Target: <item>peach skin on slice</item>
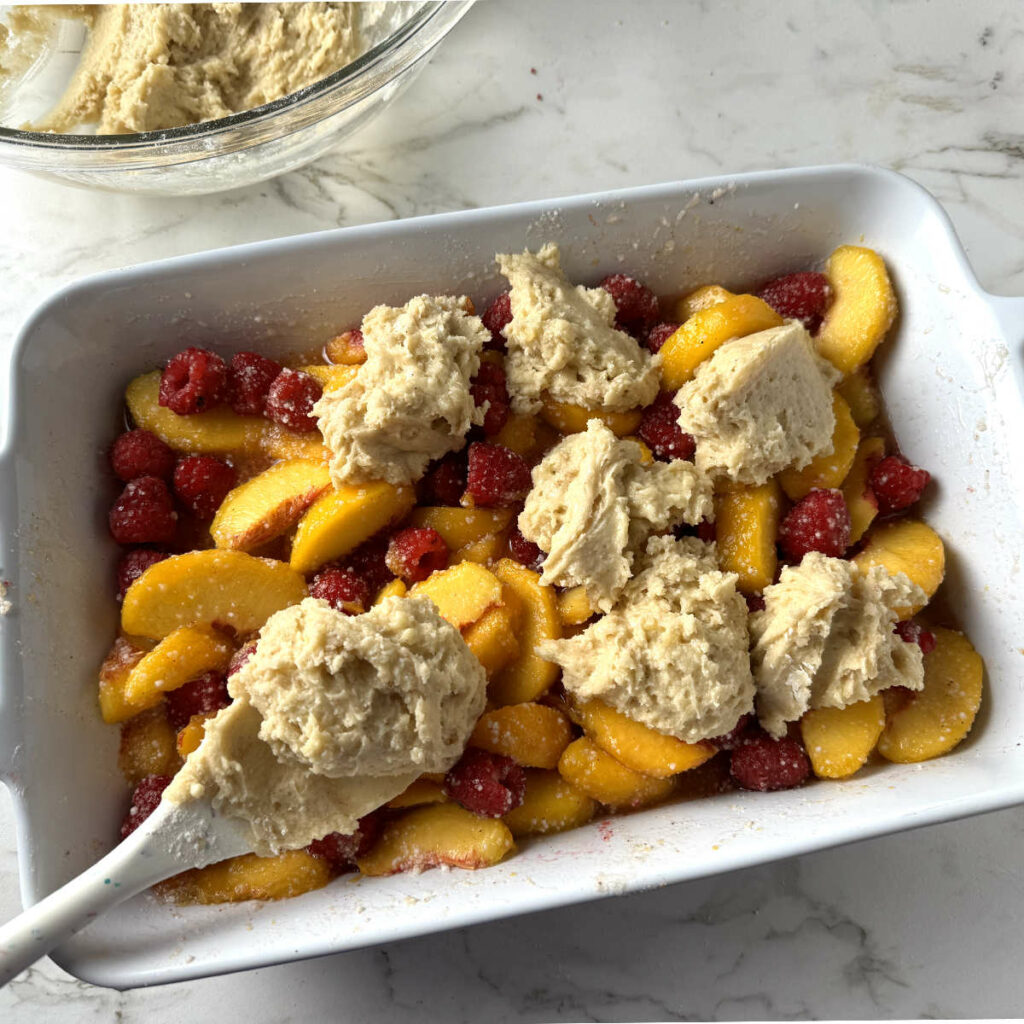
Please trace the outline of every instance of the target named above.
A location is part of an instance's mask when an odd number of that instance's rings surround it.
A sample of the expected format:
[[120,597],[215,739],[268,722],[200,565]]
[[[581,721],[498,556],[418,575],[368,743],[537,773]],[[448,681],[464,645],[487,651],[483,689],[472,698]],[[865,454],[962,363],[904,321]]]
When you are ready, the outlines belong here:
[[839,779],[849,777],[861,768],[875,747],[885,725],[884,702],[879,694],[868,700],[849,705],[844,708],[820,708],[806,712],[800,722],[802,738],[815,775],[821,778]]
[[275,900],[293,897],[322,887],[330,881],[331,875],[327,862],[299,848],[268,857],[246,854],[198,869],[190,870],[162,884],[160,888],[177,902],[188,904],[212,904],[253,900]]
[[855,424],[862,430],[874,422],[881,412],[881,401],[868,367],[862,366],[852,372],[837,385],[837,390],[847,402]]
[[556,772],[539,769],[527,769],[525,798],[522,804],[504,816],[503,820],[515,837],[562,832],[581,826],[590,820],[598,809],[595,801],[569,783]]
[[787,496],[793,501],[798,501],[815,488],[828,489],[838,488],[847,476],[854,461],[860,438],[860,432],[854,421],[847,403],[838,392],[833,392],[833,410],[835,421],[831,449],[815,457],[804,469],[786,469],[779,474],[779,480]]
[[617,436],[621,437],[635,432],[641,422],[642,410],[631,410],[619,412],[600,409],[588,409],[581,406],[556,401],[545,394],[542,398],[541,418],[549,425],[563,434],[581,433],[587,429],[587,423],[592,419],[599,419]]
[[409,519],[410,526],[436,529],[452,552],[489,536],[500,533],[508,527],[512,520],[512,512],[506,509],[468,508],[441,506],[422,506],[414,509]]
[[307,508],[331,486],[329,470],[324,462],[306,459],[290,459],[275,464],[231,490],[221,504],[209,529],[217,548],[251,550],[283,534],[297,522]]
[[409,592],[409,597],[427,597],[436,605],[442,617],[457,628],[461,629],[481,619],[487,610],[502,604],[503,592],[502,585],[493,572],[474,562],[467,561],[433,573],[425,580],[414,585]]
[[[515,609],[504,604],[488,609],[478,620],[467,627],[463,635],[464,641],[483,666],[489,679],[517,658],[520,652],[517,630],[520,617]],[[503,587],[503,598],[508,595]]]
[[470,869],[487,867],[497,863],[514,848],[514,840],[507,826],[499,819],[480,818],[451,801],[416,808],[386,824],[381,835],[369,852],[356,862],[360,870],[366,876],[384,876],[407,870],[420,870],[442,865]]
[[964,634],[947,629],[933,628],[936,647],[924,657],[925,680],[923,690],[899,692],[905,699],[894,701],[878,746],[879,753],[892,763],[915,763],[937,757],[950,751],[962,741],[970,731],[982,699],[984,667],[982,659]]
[[298,524],[293,542],[290,563],[292,569],[299,573],[309,573],[326,563],[346,554],[390,523],[402,518],[414,506],[415,494],[412,488],[380,481],[355,485],[345,485],[327,492],[308,509]]
[[[893,575],[902,572],[921,588],[929,600],[934,594],[944,578],[945,559],[943,542],[931,527],[917,520],[903,519],[876,525],[868,534],[865,545],[852,561],[864,572],[874,565],[882,565]],[[921,610],[924,604],[897,609],[897,615],[901,620],[909,618]]]
[[877,252],[865,247],[845,245],[836,249],[829,258],[825,272],[835,296],[816,338],[817,351],[846,375],[867,363],[893,323],[897,310],[897,301],[883,260]]
[[776,542],[780,517],[781,499],[778,483],[773,479],[760,486],[742,487],[730,487],[715,496],[715,533],[718,558],[721,570],[738,574],[738,586],[746,594],[760,592],[774,581],[777,564]]
[[484,713],[477,722],[469,741],[470,746],[512,758],[523,767],[555,769],[562,753],[572,739],[572,730],[569,720],[558,709],[532,702],[501,707]]
[[560,758],[558,770],[562,777],[574,787],[601,803],[614,808],[636,808],[657,802],[666,798],[674,791],[674,779],[660,779],[631,770],[607,753],[591,739],[585,736],[570,743]]
[[259,629],[274,612],[299,602],[308,594],[304,578],[283,562],[251,556],[243,552],[208,549],[173,556],[151,566],[128,588],[122,607],[122,627],[126,633],[160,639],[183,626],[221,624],[230,626],[243,635]]
[[675,319],[680,322],[684,322],[696,313],[734,297],[734,293],[717,284],[710,284],[701,286],[688,293],[675,304]]
[[873,464],[885,455],[885,441],[877,436],[862,439],[852,466],[841,488],[849,511],[851,523],[850,543],[855,544],[862,538],[878,514],[878,503],[868,484],[868,478]]

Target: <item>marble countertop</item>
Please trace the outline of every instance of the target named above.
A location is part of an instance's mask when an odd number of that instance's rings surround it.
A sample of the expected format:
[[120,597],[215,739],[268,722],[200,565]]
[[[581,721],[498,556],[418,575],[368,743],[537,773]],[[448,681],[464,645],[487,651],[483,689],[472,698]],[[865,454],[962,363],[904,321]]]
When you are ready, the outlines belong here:
[[[904,172],[931,190],[949,210],[985,288],[1024,295],[1024,7],[994,0],[861,1],[843,5],[817,0],[565,2],[487,0],[471,10],[408,94],[375,123],[323,161],[270,183],[210,197],[160,200],[88,193],[0,171],[6,226],[0,246],[0,349],[39,300],[62,284],[93,271],[229,244],[397,217],[727,172],[854,160],[875,162]],[[530,1021],[1016,1016],[1024,1005],[1022,848],[1024,810],[1011,810],[687,884],[314,961],[158,989],[121,993],[89,987],[44,961],[0,992],[0,1019],[11,1022],[223,1020]],[[11,805],[0,796],[0,920],[19,910]]]

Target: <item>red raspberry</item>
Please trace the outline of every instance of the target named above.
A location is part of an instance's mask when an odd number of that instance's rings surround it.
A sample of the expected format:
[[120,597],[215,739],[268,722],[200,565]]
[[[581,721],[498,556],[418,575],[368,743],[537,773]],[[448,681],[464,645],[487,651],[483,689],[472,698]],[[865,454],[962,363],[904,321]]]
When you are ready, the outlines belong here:
[[165,481],[151,475],[134,479],[127,484],[111,509],[108,519],[111,534],[118,543],[126,545],[153,543],[168,543],[174,539],[178,517]]
[[770,791],[794,788],[805,782],[810,773],[810,765],[804,749],[796,740],[786,737],[776,740],[766,735],[754,735],[733,749],[731,754],[730,769],[733,779],[743,790]]
[[466,454],[462,452],[445,455],[426,475],[426,487],[431,498],[441,505],[458,506],[466,489],[467,469]]
[[817,551],[833,557],[841,557],[850,544],[851,524],[849,512],[844,497],[839,490],[814,489],[794,505],[782,521],[779,530],[778,542],[789,559],[797,562],[808,552]]
[[531,487],[530,467],[520,455],[501,445],[474,442],[468,448],[467,492],[476,506],[512,508],[525,498]]
[[446,567],[449,553],[448,546],[438,531],[432,528],[422,528],[410,527],[397,532],[391,537],[386,556],[386,564],[393,573],[411,584],[425,579],[433,572]]
[[232,656],[225,674],[228,679],[236,673],[246,664],[256,651],[257,645],[257,641],[254,640],[236,650]]
[[135,548],[124,553],[119,560],[117,568],[117,601],[122,601],[129,587],[138,578],[152,565],[169,557],[167,553],[151,549]]
[[181,459],[175,468],[173,481],[175,492],[182,503],[201,519],[212,519],[227,494],[235,485],[237,477],[235,469],[221,460],[209,455],[192,455]]
[[190,415],[208,410],[225,400],[229,392],[228,369],[223,360],[212,351],[190,347],[176,355],[169,361],[161,376],[158,397],[159,405],[167,408],[179,415]]
[[371,594],[375,594],[395,577],[385,562],[388,548],[388,538],[379,535],[365,542],[348,555],[328,567],[342,567],[352,571],[355,575],[364,580]]
[[217,671],[210,671],[166,694],[165,698],[168,718],[173,728],[178,731],[185,727],[194,715],[215,712],[231,703],[231,698],[227,688],[225,675]]
[[155,435],[145,430],[135,429],[122,434],[115,440],[110,452],[110,461],[115,474],[123,481],[127,482],[142,476],[152,476],[168,479],[173,471],[176,456],[172,449]]
[[482,315],[481,319],[484,325],[491,333],[492,339],[489,347],[499,349],[505,346],[506,340],[500,331],[512,321],[512,315],[509,292],[505,292],[497,297],[488,307]]
[[917,623],[910,620],[898,622],[893,629],[906,643],[917,643],[920,647],[923,654],[929,654],[935,649],[936,641],[934,634]]
[[509,536],[508,543],[509,553],[513,559],[529,569],[540,572],[545,556],[539,546],[525,537],[517,526],[513,526]]
[[511,758],[487,752],[474,748],[467,748],[460,759],[446,774],[444,785],[446,794],[471,812],[483,817],[498,818],[521,805],[525,796],[526,778],[522,768]]
[[262,416],[267,395],[271,385],[282,369],[278,363],[257,353],[251,352],[240,352],[233,356],[229,367],[230,399],[232,410],[239,415],[248,416]]
[[154,812],[159,804],[163,792],[172,780],[169,776],[149,775],[141,779],[133,791],[129,809],[122,822],[120,829],[120,836],[122,841],[133,832]]
[[695,442],[692,436],[684,432],[677,422],[679,410],[672,401],[674,393],[660,393],[651,405],[644,409],[642,418],[638,431],[640,437],[657,457],[664,459],[692,459],[695,449]]
[[763,596],[759,594],[746,594],[745,599],[749,613],[753,613],[764,610],[766,606],[765,601]]
[[707,741],[721,750],[732,750],[744,743],[752,732],[755,725],[754,715],[746,714],[741,716],[732,730],[720,736],[712,738]]
[[296,432],[308,432],[317,429],[317,422],[312,412],[314,404],[322,396],[322,387],[318,381],[310,375],[294,370],[285,368],[279,373],[270,386],[265,403],[265,415],[272,420]]
[[832,295],[831,287],[825,275],[814,272],[799,272],[775,279],[762,286],[757,295],[783,317],[799,319],[812,334],[816,332],[830,303]]
[[321,570],[314,578],[309,589],[309,596],[327,601],[336,610],[349,614],[361,614],[369,606],[371,597],[370,590],[365,581],[350,570],[332,567]]
[[335,872],[342,873],[356,868],[356,859],[365,855],[375,843],[383,827],[384,819],[380,812],[374,811],[359,820],[356,832],[350,835],[334,832],[309,844],[307,849],[310,854],[327,861]]
[[498,434],[508,419],[510,399],[507,389],[505,372],[499,365],[489,362],[481,362],[479,370],[471,385],[471,392],[475,405],[481,407],[485,401],[489,403],[483,423],[483,430],[486,435]]
[[658,353],[668,339],[673,334],[678,330],[679,324],[668,322],[663,322],[651,327],[645,338],[646,347],[653,353]]
[[885,514],[902,511],[918,501],[931,478],[928,472],[913,465],[900,455],[884,457],[874,465],[869,475],[869,485],[877,500],[879,512]]
[[631,276],[620,274],[613,274],[606,277],[598,285],[612,295],[617,311],[615,326],[637,338],[643,337],[647,330],[657,322],[659,315],[658,300],[651,290]]
[[713,543],[716,539],[717,533],[715,524],[713,520],[704,519],[696,525],[696,534],[699,539],[705,543]]

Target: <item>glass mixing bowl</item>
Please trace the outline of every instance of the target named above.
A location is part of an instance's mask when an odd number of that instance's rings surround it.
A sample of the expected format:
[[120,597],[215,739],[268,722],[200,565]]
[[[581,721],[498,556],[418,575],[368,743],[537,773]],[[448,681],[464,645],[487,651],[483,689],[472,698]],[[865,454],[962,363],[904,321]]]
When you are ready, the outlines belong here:
[[[410,84],[431,53],[469,9],[473,0],[402,4],[413,12],[388,35],[352,63],[309,86],[269,104],[223,118],[178,128],[125,135],[56,134],[0,127],[0,164],[66,183],[108,190],[155,195],[208,194],[265,180],[310,163],[373,117]],[[18,120],[16,88],[11,109],[5,120]],[[48,99],[57,102],[59,90]]]

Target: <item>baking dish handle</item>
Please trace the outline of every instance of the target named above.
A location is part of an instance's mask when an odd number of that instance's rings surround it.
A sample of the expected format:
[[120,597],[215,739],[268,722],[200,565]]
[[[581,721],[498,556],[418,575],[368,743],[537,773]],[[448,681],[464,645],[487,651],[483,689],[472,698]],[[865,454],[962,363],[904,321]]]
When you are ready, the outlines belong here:
[[14,576],[16,512],[13,447],[9,429],[4,450],[0,451],[0,781],[10,783],[16,778],[21,720],[20,702],[15,692],[15,679],[17,675],[13,662],[16,656],[17,629],[15,601],[17,595],[12,593],[10,581]]

